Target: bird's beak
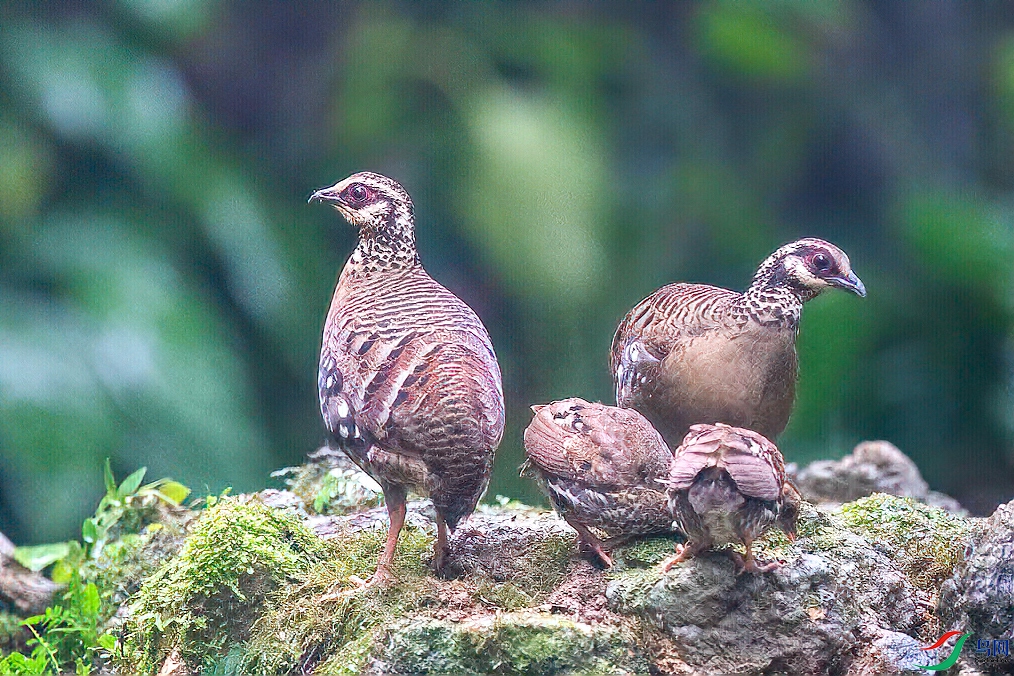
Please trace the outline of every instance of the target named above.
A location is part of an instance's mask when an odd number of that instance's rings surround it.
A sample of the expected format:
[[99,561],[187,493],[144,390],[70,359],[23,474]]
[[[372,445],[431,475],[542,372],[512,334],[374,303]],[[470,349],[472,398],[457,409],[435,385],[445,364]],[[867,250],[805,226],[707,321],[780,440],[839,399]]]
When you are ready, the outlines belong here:
[[863,283],[854,272],[850,271],[847,276],[841,277],[834,277],[828,278],[828,282],[832,285],[852,292],[861,297],[866,297],[866,289]]
[[308,199],[308,203],[316,200],[322,202],[340,202],[339,191],[337,190],[338,184],[336,185],[320,189],[314,192]]

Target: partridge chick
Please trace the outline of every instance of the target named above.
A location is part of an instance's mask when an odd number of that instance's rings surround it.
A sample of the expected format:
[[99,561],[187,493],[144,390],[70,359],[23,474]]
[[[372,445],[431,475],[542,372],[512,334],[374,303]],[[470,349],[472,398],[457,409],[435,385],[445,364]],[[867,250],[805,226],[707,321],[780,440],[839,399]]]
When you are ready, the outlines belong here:
[[[580,541],[594,552],[606,567],[613,565],[608,546],[631,537],[671,531],[672,517],[668,507],[664,483],[669,473],[672,454],[657,431],[636,411],[571,398],[541,406],[533,406],[534,418],[524,433],[526,460],[521,472],[532,474],[558,511],[579,534]],[[606,544],[590,530],[595,529],[613,539]]]
[[387,583],[393,579],[390,567],[406,513],[406,494],[409,489],[431,497],[436,513],[437,537],[434,562],[437,571],[443,568],[448,552],[448,530],[473,511],[487,484],[505,421],[500,369],[486,330],[474,311],[425,272],[416,250],[412,198],[396,181],[365,171],[314,193],[311,198],[330,203],[359,231],[359,243],[340,274],[324,327],[319,370],[319,402],[329,439],[382,486],[391,522],[386,544],[371,582]]
[[688,538],[688,542],[677,550],[677,554],[662,564],[663,570],[715,546],[737,543],[745,545],[745,556],[729,550],[740,572],[763,572],[779,567],[779,563],[758,564],[752,555],[752,544],[771,524],[781,527],[791,539],[795,537],[796,525],[801,498],[794,486],[786,481],[783,456],[772,442],[755,432],[718,423],[694,425],[674,454],[669,475],[669,504],[676,523]]
[[705,285],[677,283],[664,286],[637,304],[619,324],[612,342],[610,362],[618,405],[640,410],[672,446],[678,445],[692,424],[721,422],[755,430],[774,440],[785,428],[794,400],[797,375],[796,339],[802,305],[828,287],[837,287],[865,297],[865,286],[852,271],[847,255],[835,246],[820,239],[803,239],[783,246],[762,263],[745,293]]

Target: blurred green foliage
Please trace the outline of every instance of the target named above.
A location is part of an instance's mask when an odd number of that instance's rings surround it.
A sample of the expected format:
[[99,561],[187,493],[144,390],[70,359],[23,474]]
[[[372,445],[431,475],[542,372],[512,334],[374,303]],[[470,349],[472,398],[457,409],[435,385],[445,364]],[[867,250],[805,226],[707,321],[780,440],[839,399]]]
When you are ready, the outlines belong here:
[[490,329],[504,372],[509,421],[490,492],[537,500],[535,488],[515,476],[529,404],[574,395],[611,401],[606,355],[614,324],[635,302],[669,280],[692,280],[743,289],[759,261],[780,244],[803,235],[826,237],[845,248],[870,292],[866,300],[830,294],[806,306],[800,336],[801,376],[798,406],[781,444],[790,461],[840,455],[862,438],[887,437],[915,458],[932,484],[981,511],[1014,494],[1014,228],[1014,18],[998,3],[750,2],[711,0],[682,3],[258,2],[182,0],[96,0],[84,3],[3,3],[0,12],[0,529],[22,543],[66,539],[102,490],[101,459],[111,455],[118,474],[143,465],[204,491],[260,487],[272,469],[295,462],[322,441],[314,382],[321,323],[336,274],[354,243],[354,233],[330,210],[304,203],[310,191],[366,168],[401,180],[416,200],[422,258],[431,272],[475,308]]

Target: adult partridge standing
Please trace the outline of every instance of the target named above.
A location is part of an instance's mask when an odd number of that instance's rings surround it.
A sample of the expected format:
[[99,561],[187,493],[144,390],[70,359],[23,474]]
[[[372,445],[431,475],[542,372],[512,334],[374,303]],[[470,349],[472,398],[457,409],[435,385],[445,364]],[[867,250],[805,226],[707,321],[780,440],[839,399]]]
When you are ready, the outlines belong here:
[[[558,511],[579,534],[580,541],[591,549],[607,567],[612,565],[608,546],[631,537],[671,531],[672,517],[668,507],[664,483],[669,473],[672,454],[657,431],[636,411],[571,398],[541,406],[533,406],[534,418],[524,433],[524,442],[527,458],[522,472],[533,474]],[[613,540],[606,544],[589,529],[595,529]]]
[[758,564],[752,554],[752,544],[770,525],[778,525],[793,539],[801,499],[797,490],[786,480],[783,457],[777,447],[768,439],[753,431],[721,424],[699,424],[692,427],[673,457],[669,477],[669,504],[676,523],[689,539],[674,556],[662,564],[664,570],[716,545],[741,544],[745,546],[745,556],[729,550],[741,572],[763,572],[779,567],[779,563]]
[[678,283],[664,286],[637,304],[619,324],[611,344],[610,363],[618,406],[638,409],[659,431],[672,447],[678,445],[692,424],[721,422],[754,430],[774,440],[786,426],[794,399],[797,376],[797,355],[795,345],[802,305],[828,287],[837,287],[865,297],[865,287],[852,270],[846,253],[824,240],[808,238],[782,246],[762,263],[744,294],[707,285]]
[[359,243],[340,274],[324,327],[319,370],[319,404],[329,439],[382,486],[390,518],[390,530],[372,582],[386,583],[393,579],[390,568],[406,512],[406,492],[412,490],[431,497],[436,513],[437,536],[434,564],[441,571],[448,553],[447,532],[472,511],[488,484],[496,448],[501,440],[504,424],[504,407],[500,370],[486,329],[473,311],[423,270],[415,245],[413,204],[409,195],[395,180],[365,171],[314,193],[311,198],[330,203],[359,231]]

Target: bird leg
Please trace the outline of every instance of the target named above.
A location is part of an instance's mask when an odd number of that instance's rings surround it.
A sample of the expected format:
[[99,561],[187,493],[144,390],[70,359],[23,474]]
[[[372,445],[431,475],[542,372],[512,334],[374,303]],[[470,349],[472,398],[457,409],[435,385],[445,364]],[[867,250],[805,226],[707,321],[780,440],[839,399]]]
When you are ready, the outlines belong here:
[[658,567],[661,573],[667,572],[677,564],[688,560],[709,546],[705,542],[691,539],[684,544],[677,544],[675,547],[675,554],[661,562]]
[[319,602],[331,601],[350,596],[358,591],[372,587],[387,587],[395,582],[396,578],[390,568],[394,558],[399,535],[405,521],[407,511],[405,494],[401,491],[391,491],[385,490],[384,494],[390,521],[390,526],[384,549],[379,558],[377,567],[374,573],[367,581],[355,575],[349,576],[349,580],[355,585],[352,589],[343,590],[339,589],[337,584],[320,597]]
[[578,531],[579,543],[582,546],[587,546],[603,564],[607,569],[613,565],[612,559],[605,544],[598,538],[585,526],[581,524],[567,522]]
[[437,538],[434,547],[434,557],[433,562],[434,570],[438,573],[442,573],[447,562],[449,549],[448,538],[448,527],[443,517],[438,512],[436,516]]
[[376,571],[367,584],[378,584],[386,586],[394,582],[396,578],[390,570],[395,554],[399,534],[405,523],[407,509],[405,496],[403,492],[385,491],[385,497],[390,519],[390,526],[384,549],[379,559]]
[[779,561],[774,561],[762,564],[759,564],[753,555],[752,550],[752,541],[745,541],[745,555],[741,555],[737,552],[733,550],[728,550],[730,556],[736,564],[737,570],[737,575],[747,572],[752,573],[760,573],[772,571],[784,565]]

